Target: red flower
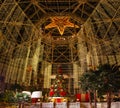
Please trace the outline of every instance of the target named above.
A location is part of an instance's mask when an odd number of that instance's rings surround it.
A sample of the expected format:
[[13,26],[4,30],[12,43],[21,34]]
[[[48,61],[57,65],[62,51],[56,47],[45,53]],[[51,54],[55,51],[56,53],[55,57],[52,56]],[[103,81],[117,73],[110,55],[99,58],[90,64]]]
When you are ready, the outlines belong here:
[[51,96],[55,95],[54,94],[54,91],[52,91],[48,94]]
[[66,94],[66,92],[65,91],[61,91],[60,94],[61,96],[65,96]]

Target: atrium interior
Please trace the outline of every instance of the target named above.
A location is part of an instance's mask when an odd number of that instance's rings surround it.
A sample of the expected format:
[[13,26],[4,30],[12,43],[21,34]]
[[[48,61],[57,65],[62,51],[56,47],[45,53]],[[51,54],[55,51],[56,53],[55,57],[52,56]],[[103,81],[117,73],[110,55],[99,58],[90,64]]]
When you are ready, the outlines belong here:
[[61,67],[66,82],[66,86],[70,94],[73,95],[82,91],[79,85],[79,79],[82,74],[86,72],[90,69],[96,69],[99,65],[108,63],[109,64],[115,64],[120,65],[120,0],[0,0],[0,84],[1,90],[8,89],[15,84],[26,87],[26,91],[31,85],[42,91],[48,91],[57,73],[59,67]]

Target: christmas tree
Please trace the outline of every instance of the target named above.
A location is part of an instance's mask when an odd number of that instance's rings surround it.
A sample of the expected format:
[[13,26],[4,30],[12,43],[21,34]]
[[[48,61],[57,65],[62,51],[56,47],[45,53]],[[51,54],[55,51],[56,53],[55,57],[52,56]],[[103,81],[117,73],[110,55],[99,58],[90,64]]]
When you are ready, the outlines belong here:
[[57,73],[57,74],[53,83],[50,88],[49,96],[52,97],[66,97],[67,95],[67,91],[64,77],[63,76],[62,69],[63,68],[59,67]]

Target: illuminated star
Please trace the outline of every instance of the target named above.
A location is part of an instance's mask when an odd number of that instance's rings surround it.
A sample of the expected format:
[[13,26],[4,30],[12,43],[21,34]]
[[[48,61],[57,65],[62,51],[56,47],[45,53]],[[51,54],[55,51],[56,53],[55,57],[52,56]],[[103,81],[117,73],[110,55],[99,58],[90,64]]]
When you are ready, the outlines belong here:
[[45,29],[53,28],[57,28],[60,34],[63,35],[64,32],[66,27],[70,27],[79,28],[79,26],[74,24],[75,23],[72,23],[68,20],[71,18],[67,17],[59,16],[61,17],[51,17],[51,20],[52,22],[46,26],[45,25]]

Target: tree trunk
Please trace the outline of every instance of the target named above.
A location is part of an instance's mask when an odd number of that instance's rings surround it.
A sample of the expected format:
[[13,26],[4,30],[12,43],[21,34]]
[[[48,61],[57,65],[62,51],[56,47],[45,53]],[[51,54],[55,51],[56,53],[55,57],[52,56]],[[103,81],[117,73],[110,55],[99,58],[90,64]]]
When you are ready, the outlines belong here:
[[110,90],[107,94],[107,108],[111,108],[111,92]]
[[94,108],[97,108],[97,99],[96,94],[96,90],[94,90]]
[[89,98],[90,108],[92,108],[92,104],[91,93],[92,92],[88,91],[89,95]]

